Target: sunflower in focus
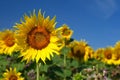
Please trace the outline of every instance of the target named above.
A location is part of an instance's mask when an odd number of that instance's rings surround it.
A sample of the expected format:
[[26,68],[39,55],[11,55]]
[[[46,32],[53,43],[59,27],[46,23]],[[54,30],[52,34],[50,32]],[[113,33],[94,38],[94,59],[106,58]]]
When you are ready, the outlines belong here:
[[103,57],[102,61],[108,64],[113,64],[113,54],[114,48],[112,47],[109,47],[105,48],[103,53]]
[[75,41],[71,42],[69,46],[71,49],[71,50],[68,55],[69,57],[77,59],[79,61],[85,61],[85,62],[89,59],[91,54],[92,54],[91,51],[92,53],[91,49],[92,50],[88,45],[87,42],[86,42],[82,40],[80,41]]
[[56,32],[60,38],[63,38],[69,40],[71,37],[73,33],[73,31],[65,24],[63,25],[59,28],[56,30]]
[[12,30],[3,30],[5,31],[1,31],[0,34],[0,54],[5,54],[10,55],[15,51],[17,51],[17,47],[18,47],[16,43],[15,34]]
[[17,32],[17,37],[16,35],[18,45],[22,47],[21,54],[20,56],[24,58],[21,60],[27,60],[27,62],[31,61],[32,60],[36,60],[36,62],[37,64],[39,60],[42,60],[45,64],[45,60],[48,59],[50,60],[51,58],[49,57],[53,56],[53,53],[55,53],[59,55],[59,53],[60,55],[59,50],[62,48],[59,43],[60,40],[57,35],[55,31],[56,30],[55,27],[56,23],[55,21],[56,17],[53,17],[50,21],[50,17],[49,16],[45,18],[44,17],[41,12],[40,10],[38,13],[38,15],[35,14],[35,12],[34,10],[30,17],[26,15],[24,17],[24,21],[21,21],[20,25],[18,22],[15,27],[16,29],[17,27],[16,34]]
[[1,80],[25,80],[23,79],[25,78],[21,77],[21,73],[16,71],[16,68],[12,69],[11,67],[10,70],[6,69],[6,71],[3,75],[4,78]]

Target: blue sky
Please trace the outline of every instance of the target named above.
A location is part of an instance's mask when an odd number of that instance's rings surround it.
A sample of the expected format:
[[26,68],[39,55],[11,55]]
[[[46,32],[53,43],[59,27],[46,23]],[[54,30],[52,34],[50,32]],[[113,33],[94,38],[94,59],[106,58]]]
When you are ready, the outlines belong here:
[[23,16],[26,12],[29,16],[29,13],[33,11],[35,9],[37,12],[40,8],[42,11],[43,12],[45,12],[45,16],[51,16],[51,18],[54,16],[56,16],[57,25],[56,25],[57,27],[63,24],[67,24],[74,32],[72,38],[79,40],[84,39],[95,49],[103,47],[112,46],[118,41],[120,40],[120,1],[118,0],[0,0],[0,30],[8,29],[13,28],[11,27],[15,25],[15,23],[19,22],[22,17],[23,19]]

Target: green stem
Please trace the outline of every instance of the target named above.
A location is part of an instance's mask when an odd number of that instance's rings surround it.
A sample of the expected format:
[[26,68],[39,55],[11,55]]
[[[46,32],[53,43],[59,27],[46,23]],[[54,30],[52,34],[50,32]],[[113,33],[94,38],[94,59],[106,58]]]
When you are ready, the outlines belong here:
[[[66,54],[64,54],[64,68],[66,68]],[[64,80],[66,80],[66,72],[63,73],[65,73],[64,76]]]
[[39,72],[40,68],[40,64],[38,62],[36,65],[37,75],[37,79],[35,80],[39,80],[40,78]]
[[66,54],[64,54],[64,67],[66,67]]

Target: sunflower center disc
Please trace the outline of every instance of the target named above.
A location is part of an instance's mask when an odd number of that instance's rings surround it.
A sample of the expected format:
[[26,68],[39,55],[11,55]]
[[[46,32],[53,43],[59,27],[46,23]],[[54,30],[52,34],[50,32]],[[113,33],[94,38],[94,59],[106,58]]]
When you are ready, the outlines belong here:
[[12,36],[8,35],[4,38],[4,40],[5,44],[9,47],[13,46],[15,42],[14,43],[14,38]]
[[40,50],[44,48],[48,45],[50,41],[50,37],[49,33],[45,28],[41,27],[36,27],[34,28],[29,32],[27,42],[28,40],[28,43],[32,48]]
[[66,27],[63,31],[62,35],[67,36],[71,33],[70,32]]
[[9,79],[10,80],[17,80],[17,77],[15,75],[11,75]]
[[112,54],[110,52],[106,52],[105,55],[107,59],[111,59],[112,58]]
[[85,53],[85,51],[84,46],[82,46],[78,45],[80,46],[75,46],[74,48],[74,52],[73,52],[75,57],[82,58],[84,57]]

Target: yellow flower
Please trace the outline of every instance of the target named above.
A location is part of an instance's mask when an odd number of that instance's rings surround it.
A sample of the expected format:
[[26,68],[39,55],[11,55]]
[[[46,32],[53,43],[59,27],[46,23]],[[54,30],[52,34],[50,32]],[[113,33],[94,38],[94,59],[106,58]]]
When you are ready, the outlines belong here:
[[114,48],[112,47],[108,47],[104,49],[103,56],[104,56],[102,60],[104,62],[108,64],[113,64],[113,54]]
[[118,65],[120,64],[120,41],[116,42],[116,43],[114,47],[114,52],[113,56],[114,60],[113,59],[113,64]]
[[21,73],[20,72],[16,72],[16,68],[12,69],[11,67],[10,70],[6,69],[6,71],[3,75],[4,78],[1,80],[25,80],[23,79],[25,78],[21,77]]
[[70,53],[68,55],[69,57],[77,59],[79,61],[85,61],[86,62],[90,57],[90,55],[92,51],[91,51],[89,46],[88,46],[87,42],[86,42],[82,40],[81,41],[77,42],[79,41],[75,41],[71,42],[69,46],[71,49]]
[[71,37],[73,33],[73,31],[69,29],[69,28],[65,23],[64,25],[57,29],[56,32],[60,38],[63,38],[69,40]]
[[115,65],[119,65],[120,63],[120,49],[116,49],[114,50],[113,59],[113,64]]
[[120,41],[116,42],[117,43],[113,46],[116,48],[120,48]]
[[13,31],[11,30],[5,30],[1,32],[0,33],[0,54],[4,54],[2,53],[9,55],[10,55],[15,51],[17,50],[17,45],[15,41],[15,35]]
[[[85,48],[86,52],[86,57],[89,57],[87,58],[86,59],[90,58],[88,59],[94,58],[94,51],[92,47],[90,46],[88,46]],[[84,60],[86,61],[88,60]]]
[[103,58],[103,56],[104,48],[99,48],[95,51],[94,58],[98,60],[102,60]]
[[38,16],[36,16],[35,11],[33,13],[30,17],[26,15],[24,17],[24,21],[20,21],[22,22],[20,24],[16,24],[16,26],[15,27],[19,30],[16,30],[17,35],[18,45],[22,47],[23,48],[20,56],[23,57],[23,60],[27,60],[28,63],[31,60],[36,60],[36,62],[37,64],[39,60],[42,60],[44,63],[46,59],[52,60],[51,59],[50,57],[54,55],[52,54],[55,53],[59,55],[60,54],[59,51],[61,48],[60,43],[59,45],[59,40],[60,40],[56,34],[55,29],[56,31],[55,26],[56,25],[55,18],[57,17],[53,17],[50,21],[50,17],[49,16],[45,18],[44,17],[41,13],[41,11],[38,12]]

